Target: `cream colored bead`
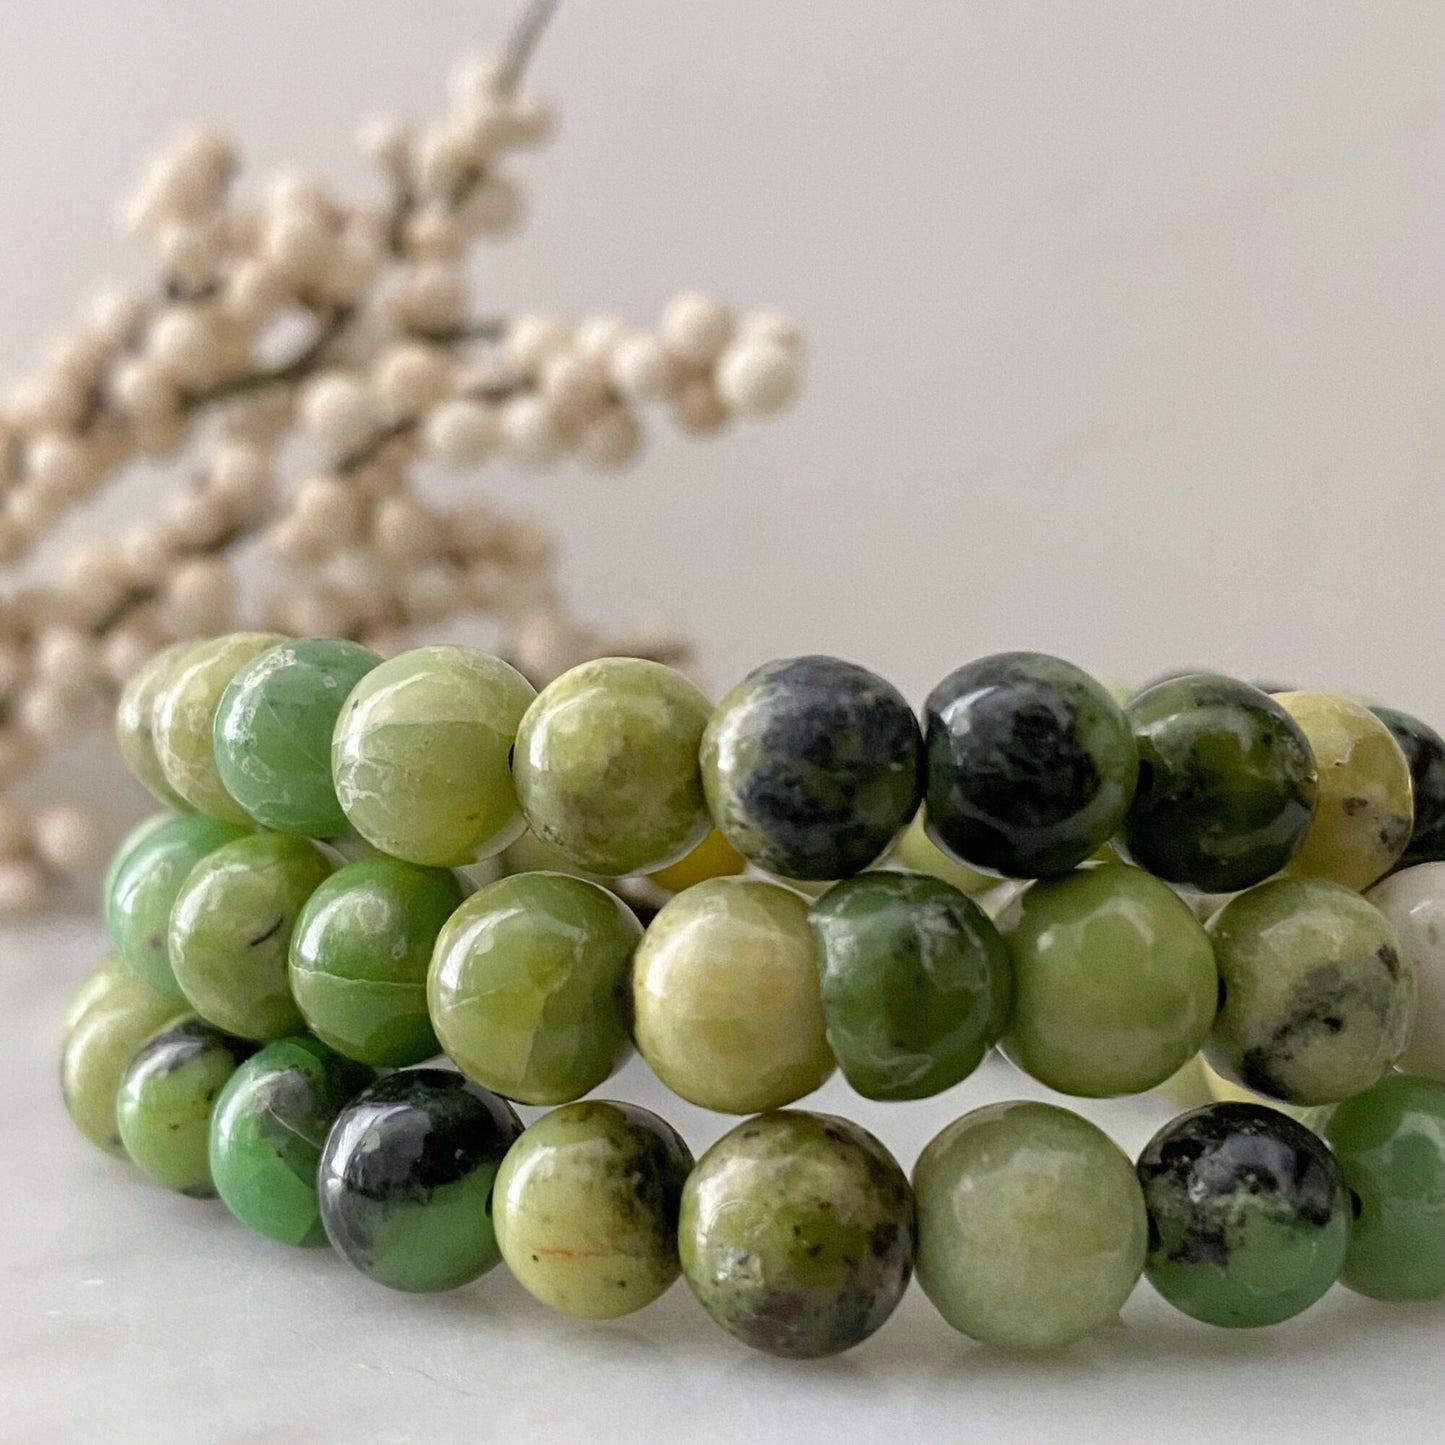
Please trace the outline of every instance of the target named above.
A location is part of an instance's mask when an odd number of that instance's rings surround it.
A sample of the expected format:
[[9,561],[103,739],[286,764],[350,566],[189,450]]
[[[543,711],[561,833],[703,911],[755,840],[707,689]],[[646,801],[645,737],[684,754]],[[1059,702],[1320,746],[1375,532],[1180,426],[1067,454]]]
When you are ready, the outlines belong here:
[[378,240],[360,231],[351,231],[341,237],[320,280],[325,293],[341,305],[353,305],[362,301],[383,265],[383,254]]
[[11,725],[0,729],[0,786],[9,786],[34,760],[39,750],[36,739],[19,726]]
[[45,366],[49,369],[67,376],[73,385],[91,386],[113,349],[113,344],[107,335],[94,328],[87,328],[67,336],[54,339],[47,345]]
[[415,622],[438,622],[461,608],[464,597],[462,579],[454,569],[441,563],[430,563],[412,570],[401,579],[400,594],[403,607],[408,617]]
[[615,346],[608,363],[608,372],[614,388],[623,396],[638,401],[662,398],[670,394],[676,384],[676,368],[659,340],[650,334],[638,333],[621,339]]
[[447,361],[433,348],[417,343],[403,343],[389,348],[379,357],[371,377],[372,386],[385,418],[392,422],[407,420],[416,416],[447,393],[450,387],[451,375]]
[[101,291],[91,302],[89,312],[91,324],[113,344],[120,343],[134,333],[145,316],[146,304],[138,294],[118,289]]
[[470,128],[463,123],[429,132],[419,140],[416,156],[416,178],[419,191],[429,195],[449,195],[459,187],[477,162]]
[[34,683],[21,694],[17,708],[17,716],[22,728],[40,743],[48,744],[73,732],[79,722],[77,705],[75,696],[50,684]]
[[393,308],[406,326],[426,332],[445,332],[458,326],[464,317],[467,293],[465,275],[459,266],[451,262],[425,261],[410,267],[393,299]]
[[514,96],[505,109],[509,142],[515,146],[535,146],[547,143],[555,135],[557,120],[555,107],[548,101],[540,97]]
[[64,804],[40,810],[33,819],[34,844],[37,855],[44,865],[63,874],[72,874],[94,859],[99,852],[102,842],[101,830],[91,813],[80,805]]
[[787,406],[796,395],[799,381],[798,351],[794,348],[774,341],[746,338],[728,348],[719,361],[716,378],[717,392],[731,411],[743,416],[760,417],[773,414]]
[[371,117],[362,124],[359,137],[360,148],[367,161],[381,174],[394,181],[404,179],[410,169],[416,132],[409,122],[395,116],[383,115]]
[[495,407],[477,400],[459,397],[442,401],[427,414],[423,429],[423,445],[427,455],[443,465],[457,468],[475,465],[496,451],[501,441],[501,427]]
[[458,219],[446,205],[435,201],[424,204],[406,223],[406,249],[409,255],[428,260],[454,261],[460,256],[464,245],[463,231]]
[[43,905],[46,895],[46,881],[40,868],[33,863],[18,858],[0,862],[0,915],[12,917],[34,913]]
[[396,563],[407,562],[434,555],[441,542],[440,530],[435,520],[417,500],[405,495],[383,498],[378,505],[373,522],[373,537],[376,547],[385,558]]
[[275,205],[264,225],[262,240],[262,256],[287,278],[305,282],[322,277],[334,254],[335,239],[323,216],[311,206],[294,201]]
[[463,57],[454,64],[448,76],[447,93],[457,111],[470,114],[495,105],[500,86],[500,64],[496,57],[486,54],[476,54]]
[[192,548],[212,545],[220,539],[232,522],[229,510],[223,500],[208,488],[187,488],[168,496],[163,507],[163,524],[170,537],[183,547]]
[[61,591],[77,612],[89,622],[104,617],[122,600],[135,578],[119,542],[109,536],[80,541],[66,557],[61,568]]
[[540,467],[552,462],[561,454],[564,446],[562,434],[550,410],[540,397],[524,394],[504,402],[500,417],[504,450],[510,460],[523,467]]
[[195,307],[177,305],[166,308],[152,323],[147,340],[149,355],[169,377],[183,388],[198,388],[210,385],[223,373],[225,362],[224,350],[214,314]]
[[286,516],[267,530],[264,536],[265,545],[277,558],[292,565],[299,566],[317,560],[325,550],[307,529],[301,526],[295,516]]
[[178,411],[167,415],[144,419],[137,418],[133,427],[133,437],[137,451],[151,460],[164,460],[174,455],[188,436],[186,417]]
[[94,643],[87,637],[73,628],[51,627],[42,632],[35,642],[35,672],[44,684],[66,694],[82,692],[92,684],[98,670],[99,660]]
[[105,675],[117,684],[124,684],[159,648],[162,640],[147,626],[131,624],[113,628],[103,641],[101,648],[102,667]]
[[294,500],[294,514],[299,524],[316,537],[327,539],[328,548],[350,545],[359,539],[363,531],[363,511],[358,498],[352,489],[338,477],[322,474],[305,479],[298,488]]
[[358,546],[341,550],[327,562],[326,581],[343,603],[356,627],[373,625],[384,616],[390,568],[388,563],[371,548]]
[[228,506],[235,517],[250,517],[266,498],[273,483],[268,456],[260,447],[244,442],[232,441],[220,445],[211,466],[209,489]]
[[803,344],[802,333],[796,322],[784,313],[772,308],[757,308],[744,314],[738,326],[738,339],[773,342],[796,351],[801,351]]
[[728,419],[728,409],[710,380],[706,377],[698,376],[686,381],[673,398],[676,419],[684,429],[695,434],[703,434],[719,429]]
[[446,526],[447,536],[459,555],[474,558],[493,556],[500,550],[505,539],[505,529],[500,523],[498,511],[489,503],[481,500],[470,500],[458,504],[448,515]]
[[293,297],[294,287],[286,272],[272,261],[251,257],[242,261],[225,280],[222,303],[228,314],[252,326],[280,309]]
[[502,347],[506,360],[519,375],[528,376],[535,374],[550,357],[571,344],[571,334],[567,326],[557,318],[539,312],[523,312],[513,319],[503,340]]
[[284,614],[290,630],[300,637],[333,637],[346,634],[350,629],[349,611],[340,595],[330,587],[306,588],[285,599]]
[[41,373],[22,380],[13,387],[5,403],[10,423],[22,431],[69,430],[77,423],[85,407],[84,391],[73,378],[61,373]]
[[597,468],[612,469],[624,467],[635,458],[640,448],[641,430],[636,418],[623,407],[614,405],[607,408],[587,422],[582,428],[579,441],[579,452],[586,461]]
[[22,809],[4,799],[0,799],[0,858],[9,859],[22,854],[30,847],[32,834],[30,820]]
[[459,207],[458,218],[462,228],[469,235],[501,236],[512,233],[524,218],[525,204],[521,189],[508,177],[498,174],[489,174],[470,191]]
[[153,358],[136,357],[120,362],[109,378],[109,392],[116,405],[129,416],[142,420],[165,419],[174,415],[180,403],[180,395],[173,380]]
[[211,280],[221,265],[223,254],[221,238],[215,227],[181,222],[171,222],[161,228],[156,239],[156,255],[165,273],[187,290],[197,289]]
[[27,450],[27,470],[34,484],[66,500],[72,500],[85,493],[99,477],[90,448],[76,434],[63,432],[45,432],[33,438]]
[[161,610],[169,629],[176,636],[203,636],[224,631],[232,624],[235,605],[235,584],[229,568],[223,561],[213,558],[194,558],[179,565],[167,582]]
[[300,418],[303,428],[316,439],[339,454],[345,454],[361,448],[375,435],[379,420],[379,402],[365,379],[346,372],[329,372],[316,377],[304,387],[300,400]]
[[540,392],[554,417],[571,421],[589,411],[594,410],[606,400],[609,388],[608,375],[601,363],[574,350],[566,350],[554,354],[543,364],[540,374]]
[[13,489],[6,500],[7,511],[13,523],[26,538],[33,540],[43,535],[58,518],[64,509],[61,499],[52,492],[33,486],[22,485]]
[[615,313],[602,313],[586,318],[578,327],[576,333],[576,348],[584,356],[607,364],[616,348],[633,334],[633,329],[625,317]]
[[732,311],[722,302],[698,292],[682,292],[672,300],[664,310],[660,327],[661,339],[666,347],[687,362],[697,366],[705,366],[717,358],[732,338],[735,324]]
[[169,567],[175,555],[174,541],[163,528],[150,524],[139,524],[123,534],[118,545],[128,573],[138,584],[147,585],[155,583]]

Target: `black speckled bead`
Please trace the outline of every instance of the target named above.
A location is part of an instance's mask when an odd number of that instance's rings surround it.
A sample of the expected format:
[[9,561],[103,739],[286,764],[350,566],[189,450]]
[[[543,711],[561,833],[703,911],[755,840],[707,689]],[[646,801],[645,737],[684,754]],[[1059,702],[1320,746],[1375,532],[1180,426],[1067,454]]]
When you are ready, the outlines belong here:
[[1376,706],[1370,709],[1387,727],[1404,754],[1409,766],[1413,786],[1414,822],[1410,840],[1398,866],[1403,867],[1418,863],[1445,860],[1445,739],[1431,727],[1412,715],[1396,709]]
[[1098,681],[1070,663],[1044,654],[1015,652],[988,657],[961,667],[938,684],[926,702],[927,832],[942,849],[968,865],[1014,877],[1045,877],[1065,873],[1092,855],[1118,829],[1133,793],[1136,764],[1134,740],[1121,708]]

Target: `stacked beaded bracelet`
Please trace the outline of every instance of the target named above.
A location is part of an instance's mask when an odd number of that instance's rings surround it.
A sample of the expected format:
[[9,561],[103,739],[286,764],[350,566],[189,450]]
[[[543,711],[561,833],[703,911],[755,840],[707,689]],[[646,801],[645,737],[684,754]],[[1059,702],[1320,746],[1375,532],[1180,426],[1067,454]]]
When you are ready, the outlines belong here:
[[[1168,678],[1123,701],[1072,664],[1033,653],[997,655],[958,669],[927,700],[923,728],[896,689],[858,666],[819,656],[764,665],[712,707],[689,681],[661,664],[618,657],[577,666],[539,693],[505,661],[461,646],[429,646],[385,660],[352,643],[242,633],[162,653],[129,684],[117,717],[120,751],[139,780],[174,810],[136,828],[113,860],[104,900],[115,957],[86,982],[66,1013],[62,1084],[71,1115],[85,1136],[183,1194],[220,1197],[241,1222],[286,1244],[330,1244],[369,1277],[400,1290],[450,1290],[505,1262],[530,1293],[567,1314],[607,1318],[642,1307],[683,1274],[710,1315],[745,1343],[788,1357],[830,1354],[860,1342],[888,1318],[914,1271],[946,1320],[970,1336],[1010,1347],[1059,1346],[1114,1316],[1142,1274],[1183,1312],[1216,1325],[1266,1325],[1300,1313],[1336,1281],[1383,1300],[1445,1296],[1445,1080],[1445,742],[1413,717],[1319,692],[1275,693],[1209,673]],[[1134,1166],[1096,1126],[1054,1105],[1009,1102],[966,1113],[926,1146],[910,1181],[878,1139],[841,1118],[788,1109],[839,1066],[859,1094],[884,1101],[929,1097],[966,1079],[991,1046],[1054,1091],[1088,1098],[1192,1086],[1210,1102],[1165,1126]],[[748,1117],[695,1162],[678,1133],[644,1108],[590,1099],[634,1044],[664,1084],[696,1105]],[[510,1102],[559,1106],[524,1130]]]

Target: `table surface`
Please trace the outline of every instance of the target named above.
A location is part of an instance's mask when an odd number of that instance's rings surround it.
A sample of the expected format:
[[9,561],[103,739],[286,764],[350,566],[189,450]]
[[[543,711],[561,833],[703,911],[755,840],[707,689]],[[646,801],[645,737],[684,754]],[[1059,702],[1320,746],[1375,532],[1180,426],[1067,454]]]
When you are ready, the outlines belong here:
[[[1117,1324],[1054,1356],[1016,1357],[974,1344],[948,1329],[915,1286],[881,1332],[844,1357],[806,1364],[755,1355],[716,1329],[680,1284],[641,1314],[606,1325],[570,1321],[536,1306],[503,1270],[445,1296],[410,1296],[378,1289],[326,1250],[288,1250],[240,1229],[218,1204],[169,1195],[84,1142],[68,1127],[55,1085],[57,1018],[66,994],[103,951],[101,930],[87,919],[0,926],[2,1156],[22,1167],[0,1235],[0,1438],[4,1445],[326,1445],[468,1440],[626,1442],[663,1439],[813,1442],[907,1433],[913,1440],[1062,1441],[1195,1441],[1437,1441],[1445,1402],[1445,1306],[1382,1306],[1337,1288],[1304,1317],[1262,1333],[1211,1330],[1171,1310],[1142,1283]],[[892,1108],[856,1099],[835,1079],[810,1103],[854,1117],[881,1135],[908,1168],[927,1139],[953,1115],[998,1098],[1048,1096],[1002,1062],[994,1060],[943,1099]],[[652,1105],[674,1120],[699,1152],[728,1122],[666,1097],[636,1060],[599,1092]],[[1133,1154],[1170,1112],[1168,1101],[1151,1096],[1085,1106]]]

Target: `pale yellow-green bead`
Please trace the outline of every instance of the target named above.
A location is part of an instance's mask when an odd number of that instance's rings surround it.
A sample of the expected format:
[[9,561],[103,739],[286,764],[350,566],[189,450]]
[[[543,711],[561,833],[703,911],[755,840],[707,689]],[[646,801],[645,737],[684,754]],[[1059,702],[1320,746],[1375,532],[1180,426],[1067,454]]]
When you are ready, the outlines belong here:
[[61,1016],[61,1041],[66,1040],[92,1006],[107,996],[118,987],[124,987],[134,976],[119,959],[111,957],[100,965],[80,983],[67,1000]]
[[1321,1132],[1333,1110],[1334,1105],[1296,1105],[1249,1090],[1218,1073],[1201,1054],[1197,1058],[1200,1077],[1207,1095],[1205,1102],[1249,1103],[1276,1110],[1283,1113],[1317,1132]]
[[184,809],[188,806],[167,780],[157,755],[153,731],[157,701],[171,676],[185,658],[200,644],[193,639],[171,644],[153,654],[128,680],[117,703],[114,729],[117,748],[127,769],[153,797],[169,807]]
[[925,809],[921,807],[912,821],[899,838],[887,861],[908,871],[930,875],[950,884],[971,897],[975,897],[998,884],[1000,880],[995,876],[983,873],[953,859],[943,852],[925,832]]

